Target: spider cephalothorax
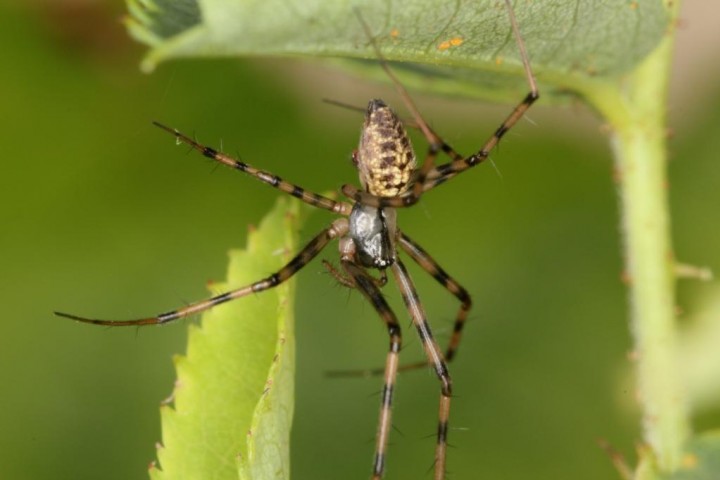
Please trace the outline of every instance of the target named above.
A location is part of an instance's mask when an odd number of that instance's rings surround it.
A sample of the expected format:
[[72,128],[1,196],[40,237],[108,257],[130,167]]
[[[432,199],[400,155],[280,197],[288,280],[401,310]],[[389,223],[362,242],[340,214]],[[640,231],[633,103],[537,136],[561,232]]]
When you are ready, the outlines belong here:
[[392,208],[379,208],[356,203],[353,208],[349,218],[349,235],[355,244],[358,261],[365,267],[384,269],[392,265],[395,260],[395,242],[397,234],[396,221],[396,210]]

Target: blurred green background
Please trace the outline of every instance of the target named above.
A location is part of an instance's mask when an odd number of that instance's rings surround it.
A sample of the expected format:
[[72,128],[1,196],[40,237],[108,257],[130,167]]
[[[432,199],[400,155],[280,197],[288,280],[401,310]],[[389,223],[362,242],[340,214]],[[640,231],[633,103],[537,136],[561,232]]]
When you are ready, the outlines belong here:
[[[53,309],[106,318],[131,318],[157,313],[206,296],[205,282],[225,277],[226,250],[244,245],[248,225],[257,223],[278,196],[272,189],[175,147],[172,139],[149,124],[156,118],[229,152],[318,192],[356,181],[349,156],[357,141],[361,116],[320,102],[324,96],[360,106],[375,96],[401,104],[390,88],[353,79],[314,61],[174,61],[147,77],[136,68],[144,48],[128,39],[120,23],[121,2],[66,1],[0,4],[0,100],[3,164],[0,176],[0,291],[5,320],[0,342],[0,479],[143,479],[160,435],[158,405],[173,389],[172,355],[184,351],[185,326],[137,329],[100,329],[52,317]],[[401,226],[471,291],[476,304],[457,360],[452,366],[457,397],[453,404],[449,469],[455,478],[549,479],[568,478],[597,479],[616,478],[608,458],[595,444],[601,436],[632,459],[639,428],[627,355],[630,350],[612,161],[600,124],[580,105],[562,110],[539,107],[506,137],[494,161],[429,194],[417,208],[401,212]],[[317,262],[298,274],[298,392],[292,454],[293,479],[365,478],[369,476],[381,379],[328,379],[328,370],[381,366],[387,343],[385,329],[359,295],[337,286]],[[676,252],[682,261],[719,267],[720,224],[716,221],[720,204],[720,89],[705,88],[718,80],[717,44],[682,42],[678,60],[682,66],[671,108],[671,192]],[[387,479],[430,478],[439,385],[428,371],[405,373],[399,381]],[[505,115],[509,107],[415,96],[424,113],[460,152],[474,151]],[[452,297],[414,267],[415,278],[440,340],[447,340],[457,304]],[[687,281],[680,285],[679,307],[685,319],[693,314],[698,298],[711,292],[713,285]],[[318,211],[300,233],[307,240],[333,217]],[[407,327],[405,359],[421,359],[419,344]],[[720,410],[704,412],[696,427],[720,425]],[[702,19],[687,12],[682,36],[702,26]],[[688,63],[701,50],[707,58]]]

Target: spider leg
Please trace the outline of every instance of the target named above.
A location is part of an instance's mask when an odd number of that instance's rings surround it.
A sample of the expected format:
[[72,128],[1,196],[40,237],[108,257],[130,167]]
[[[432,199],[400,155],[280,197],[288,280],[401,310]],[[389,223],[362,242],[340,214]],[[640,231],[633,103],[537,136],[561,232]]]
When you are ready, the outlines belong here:
[[[421,168],[416,172],[415,183],[409,192],[399,197],[379,197],[363,191],[351,185],[344,185],[341,190],[345,196],[363,204],[379,208],[391,207],[396,208],[407,207],[417,203],[423,193],[441,184],[460,173],[485,161],[507,131],[512,128],[539,97],[539,90],[530,65],[524,42],[520,33],[510,0],[505,0],[512,28],[520,53],[530,91],[479,150],[465,159],[460,155],[427,125],[407,93],[390,69],[373,41],[373,45],[379,58],[382,67],[395,85],[429,144],[428,152]],[[448,155],[453,161],[439,166],[433,165],[440,150]],[[367,26],[363,23],[364,27],[369,34]]]
[[478,165],[488,159],[491,152],[498,144],[503,135],[518,122],[518,121],[530,107],[539,97],[538,91],[534,90],[527,94],[521,103],[517,105],[513,111],[487,141],[479,151],[466,158],[456,158],[452,155],[453,161],[433,168],[427,175],[422,184],[422,188],[423,192],[430,190],[470,168]]
[[438,426],[434,470],[434,480],[443,480],[445,476],[445,471],[449,414],[452,391],[452,381],[444,358],[441,350],[434,339],[423,308],[414,285],[403,263],[398,258],[391,268],[405,304],[411,316],[415,327],[421,339],[428,361],[432,365],[441,384],[441,392],[439,406]]
[[185,143],[201,153],[206,157],[225,165],[248,174],[269,185],[291,195],[312,206],[332,211],[342,215],[348,216],[352,208],[351,204],[336,201],[319,194],[307,191],[299,186],[288,182],[276,175],[256,168],[248,164],[235,159],[210,147],[201,144],[177,130],[156,122],[152,123],[158,127],[175,136],[177,142]]
[[353,254],[347,252],[342,256],[341,265],[355,286],[373,306],[382,319],[386,324],[390,338],[390,344],[384,371],[384,382],[379,420],[376,439],[376,446],[373,464],[372,480],[381,480],[384,470],[387,446],[391,425],[391,412],[393,395],[397,374],[399,353],[402,341],[400,326],[395,315],[382,295],[375,281],[364,268],[354,263]]
[[[456,316],[452,335],[445,353],[445,361],[450,362],[454,358],[461,339],[462,331],[466,321],[468,313],[472,306],[472,300],[467,290],[463,287],[453,278],[418,244],[403,233],[400,233],[399,242],[400,247],[424,270],[428,273],[439,283],[459,300],[461,304]],[[411,365],[403,365],[400,370],[405,370],[421,366],[428,365],[425,362]]]
[[275,273],[261,280],[246,286],[214,296],[206,300],[194,303],[182,308],[152,317],[130,320],[105,320],[88,318],[61,312],[53,312],[58,316],[92,324],[111,326],[137,326],[162,324],[177,320],[212,308],[218,305],[234,299],[246,296],[252,293],[257,293],[277,286],[290,278],[317,256],[332,239],[340,237],[346,234],[348,230],[348,224],[347,219],[341,218],[334,221],[331,226],[325,229],[313,239],[291,260],[283,267]]
[[510,0],[505,0],[512,28],[520,54],[530,91],[522,101],[517,105],[506,119],[486,142],[481,149],[474,154],[464,159],[458,158],[452,154],[448,154],[454,160],[447,164],[441,165],[429,171],[423,181],[422,190],[426,191],[431,189],[462,172],[485,161],[507,131],[512,128],[539,97],[539,91],[536,80],[531,67],[525,44],[519,30],[516,18]]

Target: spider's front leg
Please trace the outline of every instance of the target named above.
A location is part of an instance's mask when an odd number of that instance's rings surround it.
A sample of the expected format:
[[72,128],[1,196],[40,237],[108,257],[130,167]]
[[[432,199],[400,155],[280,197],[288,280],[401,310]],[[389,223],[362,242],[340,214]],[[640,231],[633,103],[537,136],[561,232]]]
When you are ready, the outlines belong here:
[[491,152],[499,143],[502,137],[524,116],[526,112],[539,97],[539,91],[536,80],[531,67],[525,44],[519,30],[514,12],[510,0],[505,0],[513,33],[515,37],[530,91],[525,97],[513,110],[482,147],[474,154],[466,158],[457,158],[456,154],[450,154],[453,161],[428,171],[427,175],[422,178],[423,183],[422,187],[423,191],[429,190],[460,173],[485,161],[489,156]]

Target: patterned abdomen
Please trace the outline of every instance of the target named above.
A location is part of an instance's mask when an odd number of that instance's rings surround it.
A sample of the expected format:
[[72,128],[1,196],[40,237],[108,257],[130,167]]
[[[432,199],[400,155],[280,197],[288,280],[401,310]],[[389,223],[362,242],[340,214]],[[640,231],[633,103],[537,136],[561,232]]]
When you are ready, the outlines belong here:
[[381,100],[376,99],[369,102],[361,135],[359,146],[355,160],[360,176],[360,180],[364,188],[373,195],[381,197],[391,197],[399,195],[408,190],[412,176],[416,166],[416,159],[408,136],[400,120],[390,108]]

